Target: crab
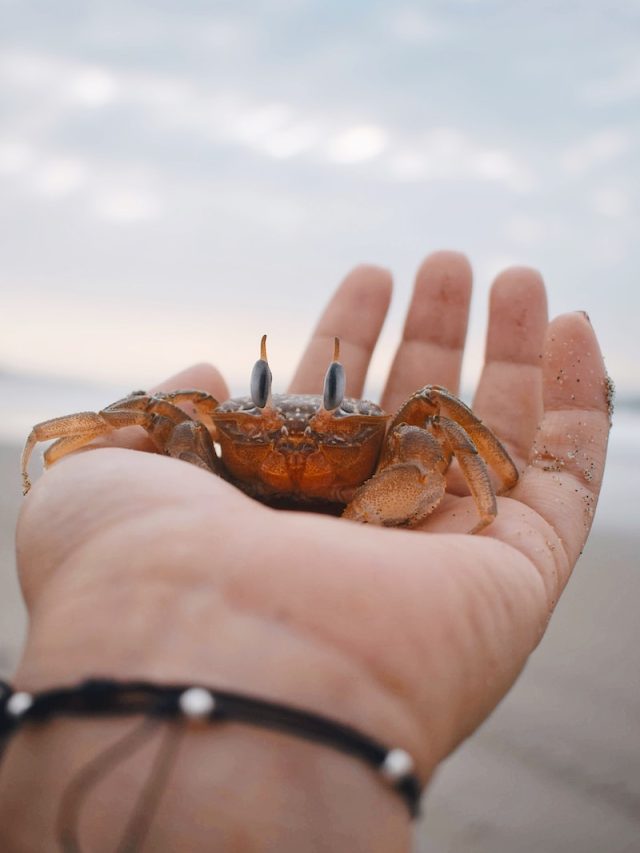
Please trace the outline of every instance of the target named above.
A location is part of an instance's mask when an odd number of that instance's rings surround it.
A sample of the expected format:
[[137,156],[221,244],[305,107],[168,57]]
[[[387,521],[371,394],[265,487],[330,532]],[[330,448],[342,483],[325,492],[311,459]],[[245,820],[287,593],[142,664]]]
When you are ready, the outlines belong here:
[[[345,397],[346,374],[339,360],[339,339],[335,337],[333,357],[326,373],[322,395],[272,394],[265,335],[260,342],[260,358],[253,367],[249,396],[233,398],[221,403],[206,392],[194,390],[148,393],[137,391],[97,412],[82,412],[45,421],[31,429],[22,456],[22,475],[25,495],[29,489],[28,463],[36,442],[56,439],[43,454],[45,467],[105,434],[130,425],[142,426],[159,451],[221,476],[252,497],[272,505],[326,505],[342,508],[343,518],[376,525],[416,527],[438,506],[446,492],[446,472],[455,456],[477,507],[479,520],[470,532],[479,532],[497,517],[496,493],[487,468],[491,466],[502,482],[500,493],[511,489],[518,480],[518,470],[500,441],[464,403],[441,385],[427,385],[413,393],[393,416],[374,403]],[[196,416],[187,415],[184,406],[189,405]]]

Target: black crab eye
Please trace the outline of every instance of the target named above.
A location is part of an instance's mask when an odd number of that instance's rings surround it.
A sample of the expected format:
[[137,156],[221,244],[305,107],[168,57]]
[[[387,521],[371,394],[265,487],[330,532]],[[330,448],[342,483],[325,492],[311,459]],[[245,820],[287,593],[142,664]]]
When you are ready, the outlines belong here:
[[339,338],[334,338],[334,352],[333,359],[325,375],[323,395],[323,402],[324,408],[328,411],[332,411],[338,408],[343,402],[346,383],[346,376],[344,368],[339,361]]
[[250,384],[250,392],[252,400],[255,406],[262,409],[267,405],[271,394],[272,374],[267,361],[266,344],[266,334],[261,338],[261,357],[255,364],[252,370]]

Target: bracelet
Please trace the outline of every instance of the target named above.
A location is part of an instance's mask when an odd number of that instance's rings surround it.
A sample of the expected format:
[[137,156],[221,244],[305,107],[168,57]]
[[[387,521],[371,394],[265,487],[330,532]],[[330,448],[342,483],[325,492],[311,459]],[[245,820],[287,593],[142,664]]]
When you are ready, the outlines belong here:
[[386,783],[403,798],[412,818],[418,816],[421,787],[411,756],[402,748],[388,748],[353,728],[320,715],[237,693],[196,685],[160,685],[141,681],[123,682],[107,679],[90,679],[73,686],[53,689],[33,694],[23,691],[15,691],[8,683],[0,681],[0,755],[7,738],[25,723],[40,723],[59,716],[107,716],[142,715],[157,719],[170,719],[208,723],[232,721],[279,731],[306,740],[323,744],[360,759],[371,766]]

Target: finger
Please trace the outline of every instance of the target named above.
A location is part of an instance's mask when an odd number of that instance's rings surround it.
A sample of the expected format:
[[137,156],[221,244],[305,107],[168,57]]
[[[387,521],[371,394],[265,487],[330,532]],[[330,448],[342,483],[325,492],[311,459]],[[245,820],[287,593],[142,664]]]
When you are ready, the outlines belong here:
[[607,376],[598,343],[588,318],[582,312],[560,316],[549,327],[544,350],[543,399],[544,413],[532,448],[527,469],[510,495],[537,512],[554,530],[566,555],[566,572],[559,582],[564,583],[583,547],[592,524],[603,473],[610,422],[611,404],[611,384]]
[[427,384],[439,384],[456,394],[458,389],[468,318],[472,278],[471,268],[466,258],[458,253],[445,251],[432,254],[424,261],[417,274],[411,303],[408,311],[402,338],[393,362],[382,400],[383,409],[394,412],[413,392]]
[[[205,391],[220,401],[228,399],[229,393],[226,383],[218,369],[208,363],[198,363],[162,381],[150,389],[151,394],[160,391],[164,392],[183,389],[195,389]],[[157,452],[157,448],[140,427],[128,427],[117,431],[92,443],[87,449],[98,447],[121,447],[138,450]],[[195,411],[187,404],[180,403],[180,407],[184,409],[190,416],[195,416]]]
[[473,405],[474,411],[508,448],[520,470],[524,467],[542,414],[542,354],[548,322],[546,292],[542,278],[537,271],[526,268],[512,268],[498,275],[491,291],[485,363]]
[[387,312],[391,296],[392,282],[390,273],[380,267],[361,265],[349,273],[333,296],[322,315],[303,356],[289,388],[290,393],[321,393],[325,373],[331,360],[334,336],[340,337],[340,358],[346,370],[347,395],[357,398],[361,396],[371,356]]

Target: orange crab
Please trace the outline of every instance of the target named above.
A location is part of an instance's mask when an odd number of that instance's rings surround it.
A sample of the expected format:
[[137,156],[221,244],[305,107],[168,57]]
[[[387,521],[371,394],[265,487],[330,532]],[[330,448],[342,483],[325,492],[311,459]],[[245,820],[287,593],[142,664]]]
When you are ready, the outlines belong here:
[[[26,467],[36,442],[57,439],[44,453],[45,467],[98,437],[125,426],[141,425],[160,451],[220,475],[251,496],[267,503],[325,504],[344,505],[343,518],[386,526],[416,526],[440,503],[446,491],[445,475],[453,456],[457,459],[481,517],[471,532],[477,532],[493,521],[497,512],[496,497],[486,463],[492,466],[501,479],[503,492],[517,483],[518,471],[502,444],[465,404],[441,386],[428,385],[415,392],[392,417],[371,401],[344,398],[345,372],[339,361],[339,339],[335,339],[333,359],[326,373],[322,396],[271,394],[271,372],[268,366],[265,335],[261,342],[261,356],[252,370],[250,395],[220,403],[204,391],[188,390],[150,394],[138,391],[98,412],[82,412],[42,422],[32,429],[22,454],[22,473],[25,495],[31,486]],[[197,415],[191,418],[179,405],[189,403]]]

